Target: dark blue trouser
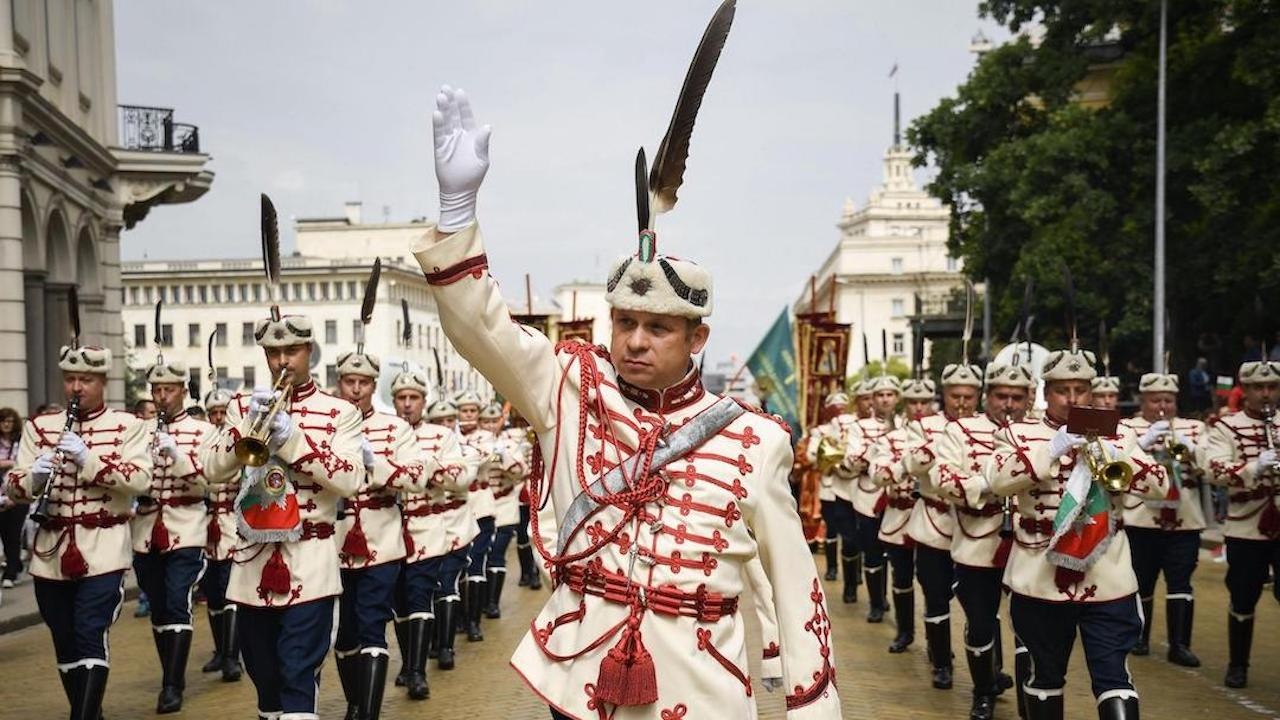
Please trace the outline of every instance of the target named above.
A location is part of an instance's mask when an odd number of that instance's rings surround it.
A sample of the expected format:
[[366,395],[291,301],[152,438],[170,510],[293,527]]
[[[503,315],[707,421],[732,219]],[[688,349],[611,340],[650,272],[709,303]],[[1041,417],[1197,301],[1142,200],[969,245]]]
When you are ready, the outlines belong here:
[[517,525],[513,524],[497,527],[495,531],[492,546],[488,554],[488,560],[487,569],[506,572],[506,556],[509,545],[516,535]]
[[77,580],[58,581],[34,578],[34,591],[39,611],[52,636],[58,668],[62,672],[77,666],[99,665],[106,666],[108,657],[108,630],[118,616],[123,600],[123,570]]
[[859,546],[857,534],[857,517],[851,502],[837,498],[833,501],[821,501],[822,517],[827,526],[827,539],[839,536],[842,546],[841,555],[846,558],[855,558],[859,551]]
[[134,553],[133,565],[140,589],[145,592],[151,606],[150,619],[153,628],[192,629],[192,597],[194,589],[205,571],[205,559],[202,548],[193,547],[164,552]]
[[486,578],[488,556],[494,542],[495,530],[495,519],[492,515],[476,519],[480,529],[479,535],[473,541],[470,547],[469,554],[468,580],[472,582],[483,582]]
[[1003,568],[978,568],[955,564],[954,569],[956,581],[955,594],[963,609],[966,619],[965,644],[970,648],[982,648],[994,642],[1001,599]]
[[285,608],[265,608],[239,605],[239,636],[245,667],[257,690],[259,714],[276,713],[318,713],[317,704],[321,665],[328,652],[333,619],[334,598],[329,597]]
[[1197,565],[1200,543],[1200,531],[1164,531],[1163,530],[1131,527],[1124,528],[1129,540],[1132,563],[1138,583],[1140,597],[1147,600],[1153,597],[1158,576],[1164,572],[1167,596],[1184,595],[1189,597],[1192,593],[1191,577]]
[[871,517],[854,512],[857,544],[856,545],[862,553],[864,570],[874,570],[882,567],[885,561],[884,544],[878,538],[882,519],[879,515]]
[[[1228,537],[1225,542],[1227,567],[1226,583],[1230,596],[1230,610],[1240,615],[1253,615],[1270,570],[1280,579],[1280,541],[1252,540],[1237,539]],[[1273,584],[1273,590],[1280,600],[1280,581]]]
[[1139,639],[1143,625],[1137,596],[1132,595],[1112,601],[1083,603],[1046,601],[1016,594],[1011,595],[1010,610],[1015,632],[1031,654],[1032,670],[1027,692],[1037,696],[1036,689],[1058,695],[1065,684],[1065,677],[1078,629],[1095,698],[1106,696],[1137,697],[1125,660]]
[[922,588],[925,601],[925,619],[949,616],[951,600],[953,596],[954,565],[949,551],[936,549],[919,543],[916,547],[916,576]]
[[396,618],[403,620],[417,614],[421,617],[434,613],[434,602],[459,599],[459,579],[462,572],[467,569],[469,561],[468,548],[463,547],[445,555],[431,558],[403,566],[396,590]]
[[519,520],[516,529],[516,540],[518,548],[530,545],[530,537],[528,532],[530,519],[530,506],[522,502],[519,506]]
[[208,610],[215,614],[224,610],[229,603],[226,598],[226,591],[228,586],[230,573],[233,561],[229,560],[207,561],[207,568],[200,584],[201,589],[205,596]]
[[892,577],[892,587],[896,590],[904,590],[914,592],[913,588],[915,565],[915,548],[914,544],[897,545],[885,543],[884,546],[891,569]]
[[342,656],[366,648],[387,648],[386,625],[392,619],[394,595],[401,566],[399,562],[389,562],[363,569],[341,571],[343,591],[339,605],[339,615],[337,635],[334,644],[335,652]]

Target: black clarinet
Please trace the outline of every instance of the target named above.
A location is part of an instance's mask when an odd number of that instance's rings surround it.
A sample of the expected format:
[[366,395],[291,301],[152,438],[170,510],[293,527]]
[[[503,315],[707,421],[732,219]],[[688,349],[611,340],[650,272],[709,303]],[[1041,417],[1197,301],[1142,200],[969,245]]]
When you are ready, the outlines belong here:
[[[168,421],[167,412],[162,409],[157,412],[157,421],[156,432],[152,439],[151,451],[153,462],[158,450],[158,438],[160,432],[168,433]],[[136,500],[139,507],[149,507],[155,504],[154,498],[149,494],[138,495]]]
[[[1000,538],[1005,539],[1014,537],[1015,533],[1013,502],[1013,496],[1004,496],[1002,503],[1002,510],[1001,525],[998,534]],[[1005,428],[1009,424],[1007,412],[1002,412],[1002,421],[999,429]]]
[[[29,517],[41,527],[45,527],[50,519],[48,511],[49,494],[54,483],[55,476],[59,473],[64,462],[64,452],[59,448],[54,454],[54,468],[35,503]],[[79,395],[74,395],[69,399],[66,411],[66,418],[63,430],[63,434],[71,432],[74,424],[79,421]]]

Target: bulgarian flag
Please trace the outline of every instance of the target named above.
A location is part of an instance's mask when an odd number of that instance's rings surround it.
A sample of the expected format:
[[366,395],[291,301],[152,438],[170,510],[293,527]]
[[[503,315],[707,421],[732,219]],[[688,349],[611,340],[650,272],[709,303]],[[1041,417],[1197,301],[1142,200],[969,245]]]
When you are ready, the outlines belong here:
[[1081,459],[1075,466],[1067,481],[1062,500],[1053,521],[1054,533],[1049,543],[1048,560],[1058,568],[1056,579],[1058,587],[1063,590],[1082,579],[1084,574],[1106,550],[1114,533],[1114,521],[1111,515],[1111,503],[1107,495],[1093,479],[1086,463]]

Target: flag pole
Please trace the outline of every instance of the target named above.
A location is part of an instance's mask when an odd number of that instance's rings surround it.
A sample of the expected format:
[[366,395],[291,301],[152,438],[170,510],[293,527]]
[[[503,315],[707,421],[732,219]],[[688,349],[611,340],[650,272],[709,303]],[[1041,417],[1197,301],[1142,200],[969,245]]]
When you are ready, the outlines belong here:
[[1159,36],[1156,161],[1155,235],[1153,318],[1154,341],[1151,370],[1159,372],[1164,354],[1166,341],[1165,332],[1166,301],[1165,288],[1165,158],[1167,25],[1167,0],[1161,0]]

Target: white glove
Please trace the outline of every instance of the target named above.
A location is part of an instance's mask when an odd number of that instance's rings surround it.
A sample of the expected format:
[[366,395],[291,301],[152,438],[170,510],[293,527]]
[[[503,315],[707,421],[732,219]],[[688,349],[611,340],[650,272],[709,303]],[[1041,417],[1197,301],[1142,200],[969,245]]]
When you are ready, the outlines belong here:
[[1061,457],[1071,450],[1081,446],[1086,442],[1085,437],[1070,433],[1062,425],[1050,441],[1049,447],[1049,451],[1051,458],[1056,459]]
[[1151,424],[1147,431],[1143,434],[1139,440],[1140,447],[1145,451],[1149,450],[1162,440],[1165,435],[1169,432],[1170,424],[1168,420],[1160,420]]
[[254,389],[251,396],[249,406],[249,412],[253,414],[265,412],[269,409],[275,398],[275,394],[272,389],[259,387]]
[[87,463],[88,457],[88,448],[84,441],[77,435],[71,432],[64,432],[60,438],[57,448],[62,451],[65,458],[69,460],[78,467],[82,467]]
[[1270,469],[1275,469],[1280,463],[1280,456],[1276,451],[1267,449],[1261,452],[1256,459],[1258,472]]
[[156,447],[158,452],[170,458],[175,458],[178,454],[178,447],[176,441],[172,435],[164,432],[157,432],[156,441]]
[[45,453],[37,457],[32,466],[31,470],[31,474],[33,478],[41,487],[48,482],[53,473],[58,469],[54,461],[52,453]]
[[436,109],[433,116],[435,170],[439,187],[440,203],[438,229],[445,233],[457,232],[474,221],[477,194],[489,166],[489,145],[491,129],[488,125],[478,128],[465,91],[445,85],[436,96]]
[[372,447],[366,438],[362,436],[361,439],[361,451],[365,468],[372,468],[375,463],[375,455]]
[[772,693],[783,686],[784,682],[783,678],[779,677],[764,677],[761,681],[763,686],[767,692]]
[[277,450],[287,442],[292,435],[294,430],[289,412],[281,410],[274,415],[271,421],[270,428],[270,439],[269,443],[273,450]]

